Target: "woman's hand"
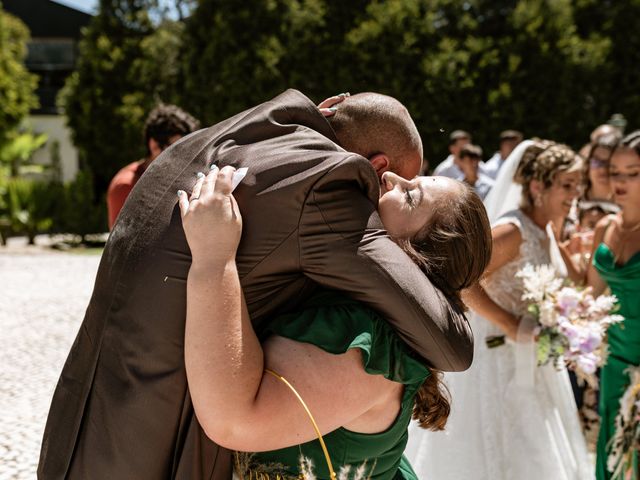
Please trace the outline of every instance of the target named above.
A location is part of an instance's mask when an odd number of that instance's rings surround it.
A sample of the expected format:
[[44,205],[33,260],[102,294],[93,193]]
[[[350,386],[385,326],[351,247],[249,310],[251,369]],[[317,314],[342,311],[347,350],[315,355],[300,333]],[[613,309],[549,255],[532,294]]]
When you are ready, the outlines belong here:
[[575,248],[575,245],[571,243],[571,239],[566,240],[562,240],[560,232],[552,222],[549,222],[548,226],[550,226],[559,252],[563,262],[567,270],[567,275],[570,280],[579,285],[583,284],[586,279],[586,269],[581,264],[580,260],[573,257],[572,248]]
[[336,110],[335,105],[342,102],[346,98],[350,96],[350,92],[346,92],[335,96],[330,97],[322,101],[318,106],[319,109],[323,116],[329,117],[335,114]]
[[234,259],[241,235],[242,229],[242,220],[238,206],[232,194],[232,180],[235,168],[228,166],[220,170],[214,165],[208,175],[200,175],[190,197],[183,191],[178,192],[183,227],[192,254],[193,262],[221,264]]

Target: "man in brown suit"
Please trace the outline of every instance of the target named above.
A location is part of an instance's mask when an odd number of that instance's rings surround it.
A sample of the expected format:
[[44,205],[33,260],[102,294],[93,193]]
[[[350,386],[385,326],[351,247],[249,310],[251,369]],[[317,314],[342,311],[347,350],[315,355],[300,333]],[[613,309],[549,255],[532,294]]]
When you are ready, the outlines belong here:
[[422,153],[420,138],[406,109],[394,99],[373,93],[349,97],[328,122],[312,102],[299,92],[290,89],[276,98],[182,139],[163,153],[143,175],[127,201],[105,248],[90,305],[55,391],[43,441],[38,473],[40,479],[230,479],[230,453],[211,442],[204,434],[193,413],[185,376],[183,348],[187,275],[191,258],[181,225],[176,191],[194,186],[197,172],[206,171],[211,164],[248,167],[248,174],[235,192],[244,219],[243,236],[236,259],[248,308],[256,328],[276,313],[289,310],[319,285],[347,292],[382,312],[410,346],[437,369],[462,370],[469,366],[472,355],[471,332],[462,312],[456,311],[382,229],[376,210],[379,193],[379,175],[390,169],[410,177],[418,174]]

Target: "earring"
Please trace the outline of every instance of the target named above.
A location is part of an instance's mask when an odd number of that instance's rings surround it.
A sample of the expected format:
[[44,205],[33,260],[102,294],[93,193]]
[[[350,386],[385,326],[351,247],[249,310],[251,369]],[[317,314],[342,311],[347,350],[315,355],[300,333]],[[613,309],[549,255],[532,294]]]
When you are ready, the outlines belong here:
[[535,198],[534,203],[535,207],[539,207],[538,208],[542,207],[542,198],[541,194],[538,194]]

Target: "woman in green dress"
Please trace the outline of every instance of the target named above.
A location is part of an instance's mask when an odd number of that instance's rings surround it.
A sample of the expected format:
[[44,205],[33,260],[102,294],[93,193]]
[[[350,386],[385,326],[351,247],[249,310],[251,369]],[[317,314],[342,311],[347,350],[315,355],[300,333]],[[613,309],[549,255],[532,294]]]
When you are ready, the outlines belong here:
[[[298,478],[311,464],[316,479],[332,478],[314,427],[298,399],[281,379],[289,380],[306,403],[328,448],[330,460],[338,468],[352,468],[352,477],[386,480],[417,478],[402,455],[407,439],[407,427],[413,412],[426,428],[443,428],[449,407],[438,381],[377,313],[337,292],[321,292],[305,303],[298,312],[275,318],[259,339],[249,321],[235,265],[235,254],[241,233],[241,217],[231,191],[232,167],[226,167],[198,181],[190,202],[182,192],[179,199],[185,232],[193,257],[187,285],[187,316],[185,336],[185,363],[194,410],[205,432],[217,443],[235,451],[258,452],[249,457],[238,457],[238,475],[256,478]],[[491,253],[490,227],[482,204],[477,195],[459,182],[439,177],[417,177],[409,182],[389,172],[383,174],[379,207],[380,218],[388,232],[415,259],[445,295],[459,299],[459,291],[477,280],[484,270]]]
[[[612,154],[609,167],[610,179],[615,201],[621,208],[621,212],[600,221],[595,230],[593,262],[588,273],[588,282],[594,289],[594,294],[600,294],[608,286],[618,299],[620,309],[618,313],[624,317],[624,321],[608,328],[609,354],[606,364],[601,370],[600,403],[601,426],[598,440],[596,470],[598,480],[606,480],[614,478],[607,468],[607,459],[609,452],[609,443],[615,432],[614,421],[620,407],[619,400],[629,384],[628,367],[640,365],[640,129],[624,138]],[[638,480],[638,461],[636,452],[632,480]]]

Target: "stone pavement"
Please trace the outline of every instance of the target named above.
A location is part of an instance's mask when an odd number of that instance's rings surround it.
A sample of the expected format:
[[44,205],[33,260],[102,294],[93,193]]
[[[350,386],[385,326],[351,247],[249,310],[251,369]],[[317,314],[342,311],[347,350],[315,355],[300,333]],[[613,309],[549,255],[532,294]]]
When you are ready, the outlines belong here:
[[100,258],[99,255],[83,255],[53,252],[40,247],[11,246],[0,248],[0,480],[35,479],[42,434],[55,385],[81,322],[91,293]]

